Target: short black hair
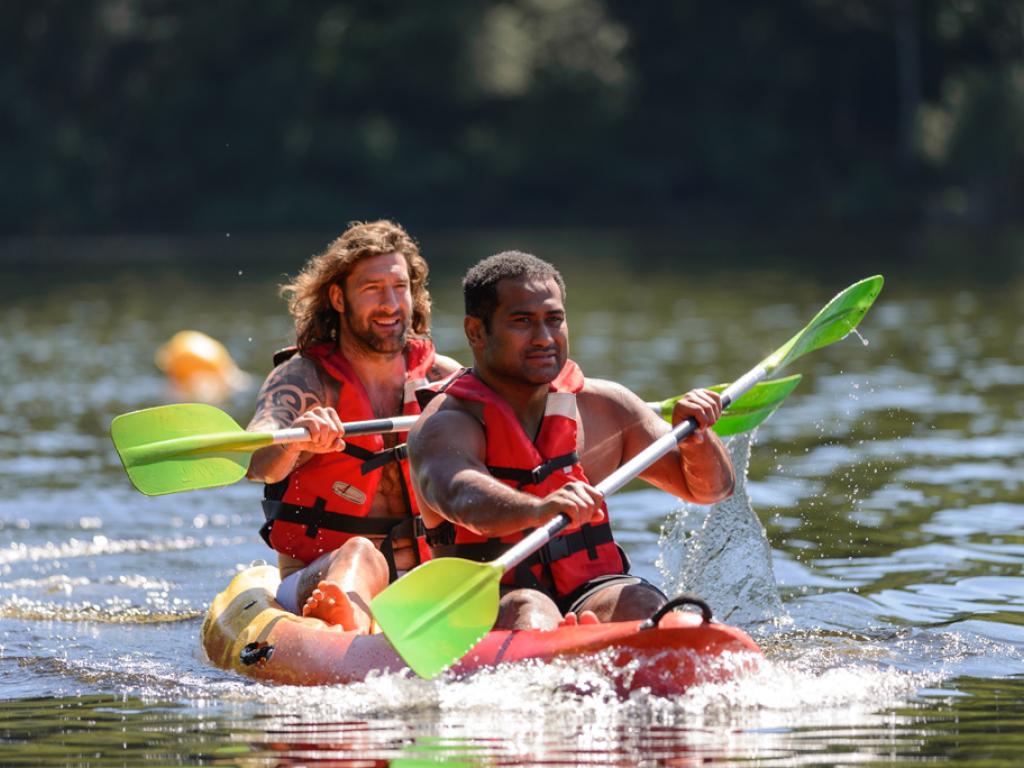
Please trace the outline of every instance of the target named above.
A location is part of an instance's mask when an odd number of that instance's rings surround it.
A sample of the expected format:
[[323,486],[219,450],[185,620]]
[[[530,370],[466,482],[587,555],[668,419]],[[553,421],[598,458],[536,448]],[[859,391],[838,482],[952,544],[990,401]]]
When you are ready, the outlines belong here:
[[466,315],[481,319],[485,327],[490,331],[490,322],[498,305],[498,283],[504,279],[513,279],[523,277],[545,280],[554,279],[560,290],[564,302],[566,295],[565,283],[559,271],[551,264],[531,254],[518,251],[505,251],[484,259],[471,268],[463,279],[463,290]]

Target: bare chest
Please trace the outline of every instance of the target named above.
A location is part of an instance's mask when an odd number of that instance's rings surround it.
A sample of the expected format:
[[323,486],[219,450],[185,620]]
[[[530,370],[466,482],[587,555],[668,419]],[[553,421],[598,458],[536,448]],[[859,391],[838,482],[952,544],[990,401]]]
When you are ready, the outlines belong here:
[[400,414],[403,408],[404,392],[404,384],[394,385],[384,385],[378,384],[365,388],[373,414],[378,418],[390,418]]

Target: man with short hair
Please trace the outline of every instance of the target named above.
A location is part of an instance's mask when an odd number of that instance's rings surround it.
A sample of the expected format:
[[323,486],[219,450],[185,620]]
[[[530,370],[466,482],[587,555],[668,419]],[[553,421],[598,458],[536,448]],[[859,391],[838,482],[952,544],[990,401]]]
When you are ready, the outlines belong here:
[[[629,390],[612,382],[584,377],[577,365],[569,359],[564,280],[553,266],[527,253],[505,252],[481,261],[468,272],[463,283],[466,311],[464,326],[475,364],[431,388],[431,399],[409,437],[412,478],[433,556],[459,556],[482,561],[493,559],[527,533],[563,512],[572,523],[540,550],[504,576],[497,627],[549,629],[563,623],[647,618],[665,603],[665,596],[649,582],[628,574],[629,561],[613,539],[602,494],[593,486],[667,432],[670,427]],[[674,405],[673,424],[694,417],[699,428],[641,474],[645,481],[689,501],[708,505],[730,496],[735,480],[730,458],[718,438],[708,428],[721,416],[721,398],[710,390],[692,390]]]
[[398,435],[344,438],[343,422],[419,413],[413,390],[457,370],[456,361],[436,354],[429,337],[430,297],[426,287],[428,268],[415,243],[401,227],[389,221],[353,224],[322,253],[311,258],[296,279],[281,288],[295,321],[297,345],[275,355],[275,366],[262,386],[249,431],[302,427],[311,435],[305,442],[268,446],[253,453],[248,478],[266,483],[264,506],[267,522],[260,534],[277,553],[282,580],[276,598],[287,610],[364,632],[371,631],[368,601],[401,573],[429,557],[416,504],[409,487],[404,445]]

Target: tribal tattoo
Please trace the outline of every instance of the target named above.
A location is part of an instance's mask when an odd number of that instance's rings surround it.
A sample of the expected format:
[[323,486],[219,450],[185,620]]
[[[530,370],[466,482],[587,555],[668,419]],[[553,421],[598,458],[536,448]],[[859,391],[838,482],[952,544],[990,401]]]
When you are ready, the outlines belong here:
[[295,356],[271,372],[261,389],[258,396],[256,412],[248,427],[255,429],[275,429],[288,427],[301,414],[314,407],[325,404],[325,389],[314,363]]

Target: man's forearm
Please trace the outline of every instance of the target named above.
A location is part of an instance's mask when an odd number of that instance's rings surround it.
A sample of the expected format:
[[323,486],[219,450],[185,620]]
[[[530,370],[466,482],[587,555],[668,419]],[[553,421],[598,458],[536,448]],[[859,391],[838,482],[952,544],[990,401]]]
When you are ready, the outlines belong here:
[[472,470],[466,470],[453,476],[445,485],[443,493],[432,493],[430,488],[424,489],[430,504],[441,517],[483,536],[496,537],[516,533],[544,522],[540,517],[541,506],[538,498],[518,491],[485,474]]
[[731,461],[725,448],[717,437],[708,431],[702,443],[683,442],[680,446],[682,471],[693,502],[701,504],[711,504],[729,497],[735,485],[735,476]]
[[295,467],[301,454],[286,444],[272,445],[261,448],[253,453],[246,477],[250,480],[267,483],[274,483],[284,479]]

